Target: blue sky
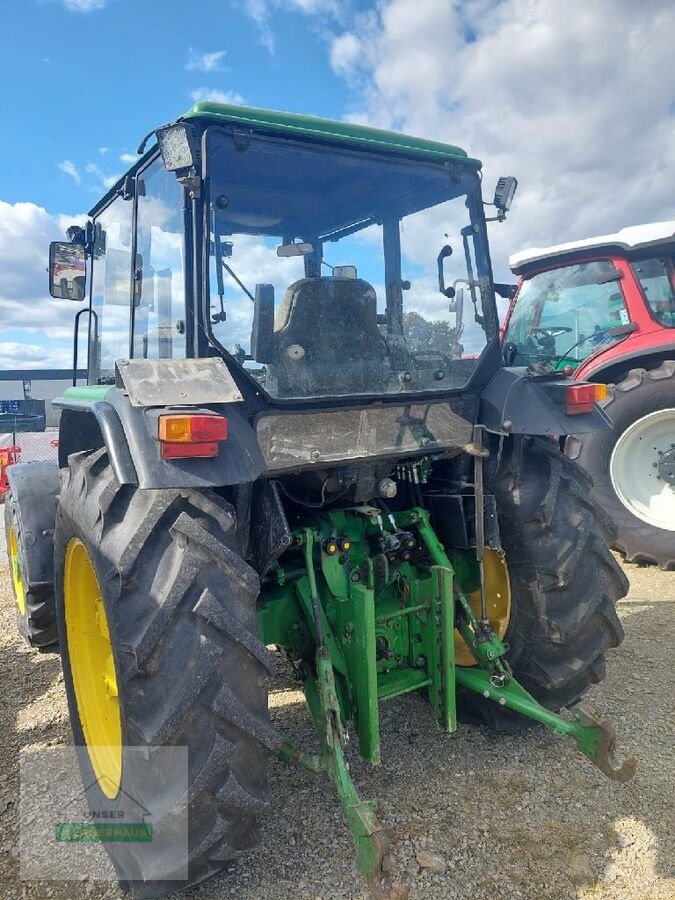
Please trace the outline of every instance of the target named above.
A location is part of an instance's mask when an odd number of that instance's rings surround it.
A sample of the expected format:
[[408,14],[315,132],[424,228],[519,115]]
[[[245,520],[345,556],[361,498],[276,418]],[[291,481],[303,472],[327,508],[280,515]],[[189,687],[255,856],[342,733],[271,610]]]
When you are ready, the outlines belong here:
[[242,4],[225,0],[200,0],[194,3],[177,0],[110,0],[99,9],[94,2],[87,13],[58,0],[16,0],[4,4],[0,62],[0,101],[5,122],[12,122],[0,139],[0,198],[12,203],[28,198],[52,211],[77,213],[89,208],[103,190],[103,179],[121,173],[129,163],[120,160],[121,154],[134,154],[141,137],[154,126],[176,117],[191,105],[193,93],[205,91],[236,95],[251,104],[341,118],[348,108],[343,80],[332,71],[318,21],[294,10],[273,19],[274,53],[264,44],[265,34]]
[[486,196],[500,175],[515,174],[521,183],[507,223],[491,226],[492,257],[497,278],[508,279],[508,253],[614,231],[626,225],[675,219],[675,52],[675,4],[666,0],[442,0],[146,0],[3,0],[0,27],[0,304],[0,368],[69,366],[74,304],[48,299],[45,272],[49,240],[59,240],[71,217],[83,215],[127,167],[143,134],[186,110],[196,98],[214,98],[362,122],[458,144],[483,161]]

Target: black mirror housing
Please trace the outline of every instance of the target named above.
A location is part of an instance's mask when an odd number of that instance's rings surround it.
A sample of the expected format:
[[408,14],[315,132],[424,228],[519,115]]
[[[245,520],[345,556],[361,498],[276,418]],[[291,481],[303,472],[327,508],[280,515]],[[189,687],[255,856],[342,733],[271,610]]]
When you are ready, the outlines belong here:
[[86,298],[86,268],[85,249],[80,243],[62,242],[51,242],[49,254],[49,290],[52,297],[80,302]]

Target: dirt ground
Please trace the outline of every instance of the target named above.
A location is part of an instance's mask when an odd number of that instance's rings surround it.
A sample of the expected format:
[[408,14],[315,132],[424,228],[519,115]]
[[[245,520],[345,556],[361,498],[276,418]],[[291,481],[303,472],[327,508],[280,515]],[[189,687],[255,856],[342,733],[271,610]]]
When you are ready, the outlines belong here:
[[[625,644],[609,655],[607,680],[591,692],[586,705],[616,723],[621,752],[638,758],[638,774],[627,786],[610,782],[575,752],[573,743],[537,728],[521,736],[495,734],[462,725],[454,736],[438,732],[428,707],[416,696],[390,701],[383,709],[383,765],[374,769],[353,757],[351,768],[363,797],[379,799],[379,811],[391,834],[399,876],[409,887],[411,898],[563,900],[673,900],[675,896],[675,731],[672,714],[675,685],[675,574],[627,565],[632,591],[619,607],[626,630]],[[262,825],[262,847],[235,862],[227,872],[202,887],[173,896],[184,898],[236,897],[240,900],[306,900],[367,897],[355,868],[349,832],[330,783],[271,762],[272,811]],[[76,882],[21,882],[19,876],[19,758],[21,749],[70,743],[70,734],[58,654],[30,651],[17,636],[4,546],[0,553],[0,896],[4,898],[76,898],[122,896],[115,884],[81,878]],[[312,744],[311,725],[300,694],[288,682],[280,681],[270,698],[275,724],[286,734]],[[439,856],[439,872],[420,867],[416,857],[423,850]]]

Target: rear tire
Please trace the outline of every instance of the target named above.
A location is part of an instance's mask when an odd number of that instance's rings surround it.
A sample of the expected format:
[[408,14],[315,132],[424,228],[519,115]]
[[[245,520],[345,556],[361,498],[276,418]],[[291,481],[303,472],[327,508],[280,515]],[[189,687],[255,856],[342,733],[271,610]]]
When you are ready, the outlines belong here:
[[[593,496],[615,523],[617,535],[614,545],[631,563],[655,563],[665,570],[675,570],[675,514],[672,529],[658,527],[635,514],[618,495],[610,466],[615,449],[628,428],[654,412],[669,411],[672,416],[673,444],[675,444],[675,361],[666,361],[653,370],[633,369],[616,385],[610,386],[608,397],[603,406],[614,422],[615,428],[582,435],[572,435],[566,439],[565,453],[589,472],[594,482]],[[663,448],[645,447],[643,476],[645,488],[654,490],[665,482],[657,480],[657,449],[671,450],[668,441]],[[675,508],[675,487],[664,488],[672,492],[672,501]],[[626,491],[630,492],[629,486],[625,485]]]
[[[45,648],[55,645],[58,639],[54,605],[54,589],[53,582],[31,581],[26,556],[28,550],[16,499],[10,492],[5,498],[5,533],[13,592],[16,606],[17,624],[18,631],[32,648]],[[30,535],[33,545],[33,553],[36,549],[36,541],[40,544],[41,536]],[[42,503],[47,503],[49,498],[45,497]]]
[[[256,816],[267,808],[266,762],[269,751],[277,751],[280,741],[270,725],[267,707],[267,677],[273,672],[274,660],[256,636],[255,602],[259,588],[258,577],[236,551],[234,510],[212,491],[176,490],[147,491],[116,483],[105,449],[73,454],[64,473],[55,533],[56,606],[66,691],[83,780],[90,804],[99,809],[127,811],[134,822],[139,803],[152,813],[153,843],[105,843],[120,881],[136,897],[152,897],[202,881],[218,872],[227,862],[258,842]],[[66,553],[72,540],[84,546],[96,576],[107,619],[117,685],[121,728],[122,762],[119,794],[111,800],[100,790],[86,743],[72,675],[65,604],[76,604],[72,583],[64,580]],[[188,747],[187,786],[156,762],[156,746]],[[125,749],[129,746],[147,748],[140,756]]]
[[[555,711],[574,705],[591,686],[603,680],[605,673],[605,650],[620,645],[624,633],[616,612],[616,602],[627,593],[628,582],[608,549],[613,536],[611,524],[590,499],[590,477],[565,457],[553,441],[536,438],[517,438],[506,443],[498,470],[494,451],[486,466],[486,490],[495,494],[502,542],[511,584],[512,605],[510,621],[504,639],[509,649],[506,657],[518,681],[544,706]],[[463,719],[507,730],[525,728],[531,722],[476,695],[462,691],[458,705]]]

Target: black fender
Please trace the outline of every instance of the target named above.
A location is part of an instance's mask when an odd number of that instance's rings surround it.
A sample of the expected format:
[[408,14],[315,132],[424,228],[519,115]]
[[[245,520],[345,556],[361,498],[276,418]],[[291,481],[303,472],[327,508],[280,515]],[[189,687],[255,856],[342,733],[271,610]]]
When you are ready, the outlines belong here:
[[572,378],[558,377],[547,378],[530,373],[526,367],[504,367],[499,369],[481,396],[478,422],[491,432],[550,436],[584,433],[613,427],[608,415],[596,404],[592,412],[567,416],[565,405],[566,388],[577,383]]
[[[110,387],[103,399],[90,401],[86,399],[63,397],[52,402],[62,410],[59,438],[59,464],[62,468],[68,465],[68,455],[79,451],[106,447],[114,474],[120,484],[132,484],[144,489],[191,488],[196,489],[241,484],[256,480],[264,469],[264,463],[252,426],[235,404],[210,404],[199,408],[183,406],[177,411],[167,407],[145,407],[133,406],[124,390]],[[157,435],[157,412],[213,412],[228,418],[228,439],[220,444],[219,455],[214,458],[163,460],[160,456],[160,445]]]
[[53,538],[60,487],[59,466],[53,462],[29,462],[16,464],[7,468],[6,472],[9,486],[13,513],[18,519],[17,539],[20,541],[23,567],[22,576],[26,585],[33,589],[44,585],[53,587],[54,579],[53,548]]

